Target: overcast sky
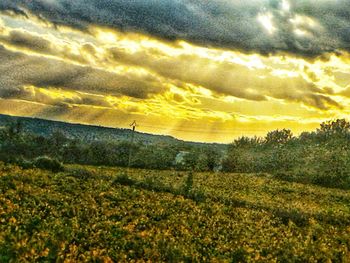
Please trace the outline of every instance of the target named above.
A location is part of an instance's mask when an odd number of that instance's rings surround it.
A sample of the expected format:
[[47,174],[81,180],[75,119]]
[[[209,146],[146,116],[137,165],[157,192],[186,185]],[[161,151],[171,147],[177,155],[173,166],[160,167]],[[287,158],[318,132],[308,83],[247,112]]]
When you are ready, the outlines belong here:
[[74,0],[1,0],[0,8],[0,113],[40,117],[51,119],[116,127],[127,127],[134,119],[138,122],[140,131],[172,135],[182,139],[201,141],[229,142],[238,136],[263,136],[269,130],[280,128],[290,128],[295,133],[316,128],[320,122],[331,119],[348,117],[350,97],[350,1],[312,0],[152,0]]

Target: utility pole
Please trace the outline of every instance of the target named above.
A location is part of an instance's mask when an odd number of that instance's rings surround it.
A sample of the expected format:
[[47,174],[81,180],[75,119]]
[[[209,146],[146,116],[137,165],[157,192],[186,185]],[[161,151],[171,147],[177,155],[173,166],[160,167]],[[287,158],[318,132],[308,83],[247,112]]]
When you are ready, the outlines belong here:
[[129,170],[131,162],[132,150],[132,149],[134,141],[134,137],[135,131],[137,124],[135,120],[131,125],[130,123],[130,127],[132,127],[132,132],[131,143],[129,149],[128,167],[128,172]]

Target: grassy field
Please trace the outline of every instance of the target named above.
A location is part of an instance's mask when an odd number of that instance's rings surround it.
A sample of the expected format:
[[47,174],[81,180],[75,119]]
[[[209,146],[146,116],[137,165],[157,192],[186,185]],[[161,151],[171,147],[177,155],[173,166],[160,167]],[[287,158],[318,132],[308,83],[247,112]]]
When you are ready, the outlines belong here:
[[0,262],[74,262],[78,261],[103,262],[312,262],[350,262],[350,191],[332,189],[275,180],[266,175],[196,173],[189,177],[189,172],[164,171],[130,170],[127,177],[125,169],[69,166],[65,172],[55,173],[35,169],[23,170],[18,167],[0,164]]

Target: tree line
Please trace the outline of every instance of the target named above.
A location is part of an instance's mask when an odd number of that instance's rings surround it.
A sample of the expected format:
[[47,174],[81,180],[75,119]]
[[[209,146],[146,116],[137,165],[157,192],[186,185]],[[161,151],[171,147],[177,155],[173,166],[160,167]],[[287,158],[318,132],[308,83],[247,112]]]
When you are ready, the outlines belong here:
[[[0,130],[0,161],[16,163],[24,167],[39,166],[49,162],[47,157],[56,161],[55,168],[58,161],[67,164],[74,164],[129,167],[161,170],[172,169],[198,171],[216,171],[242,173],[267,173],[279,179],[304,183],[310,183],[330,187],[350,189],[350,123],[343,119],[321,123],[319,128],[311,132],[304,132],[295,137],[290,130],[286,129],[270,131],[265,137],[240,137],[226,147],[217,147],[212,144],[189,144],[183,143],[171,144],[162,142],[150,144],[140,143],[131,143],[127,141],[97,141],[89,142],[68,138],[59,129],[48,136],[37,135],[24,130],[20,121],[10,123]],[[181,158],[177,158],[181,152]],[[129,154],[131,155],[129,164]]]
[[269,173],[280,179],[292,181],[316,184],[329,187],[334,187],[350,189],[350,123],[343,119],[339,119],[332,121],[328,121],[321,124],[319,128],[311,132],[303,132],[298,136],[294,136],[290,130],[286,129],[272,131],[267,134],[265,138],[253,137],[255,138],[242,137],[236,140],[230,145],[225,159],[223,165],[225,171],[251,173]]
[[[221,154],[219,149],[210,145],[198,145],[182,143],[173,144],[162,142],[150,144],[137,142],[132,144],[126,140],[116,141],[99,141],[87,142],[82,140],[69,138],[60,130],[55,130],[51,135],[47,136],[39,135],[26,131],[20,121],[11,122],[0,130],[0,161],[9,162],[20,164],[26,164],[31,161],[43,156],[53,159],[66,164],[75,164],[128,167],[150,169],[157,169],[161,170],[170,169],[186,170],[207,171],[212,171],[219,163]],[[180,162],[176,162],[176,158],[181,151],[187,153]],[[129,153],[131,156],[129,164]]]

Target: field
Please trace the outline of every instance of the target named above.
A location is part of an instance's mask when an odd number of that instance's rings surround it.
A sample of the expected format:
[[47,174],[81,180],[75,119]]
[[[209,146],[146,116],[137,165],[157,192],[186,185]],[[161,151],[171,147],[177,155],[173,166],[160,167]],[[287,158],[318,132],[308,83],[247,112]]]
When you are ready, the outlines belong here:
[[333,189],[276,180],[265,174],[254,174],[196,173],[170,171],[130,170],[119,168],[68,166],[64,172],[54,173],[45,170],[31,169],[23,170],[16,166],[0,164],[0,262],[86,262],[161,262],[350,262],[350,191]]

